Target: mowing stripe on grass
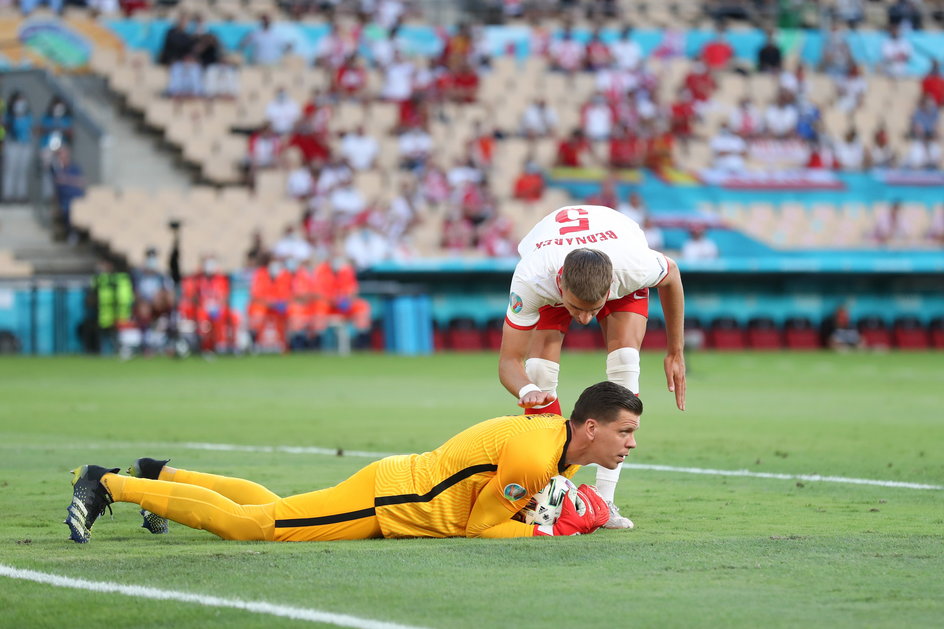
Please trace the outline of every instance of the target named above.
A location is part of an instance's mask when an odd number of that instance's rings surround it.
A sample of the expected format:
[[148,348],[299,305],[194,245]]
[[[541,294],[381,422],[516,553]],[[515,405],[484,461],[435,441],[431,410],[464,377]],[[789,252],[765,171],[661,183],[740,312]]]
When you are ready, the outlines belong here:
[[[827,482],[879,486],[883,487],[926,490],[943,490],[944,486],[939,485],[896,481],[891,481],[811,474],[793,474],[754,472],[747,470],[723,470],[650,464],[624,463],[624,468],[648,471],[657,471],[692,474],[758,478],[784,480],[798,480],[812,482]],[[334,456],[340,455],[375,459],[401,453],[387,453],[299,446],[260,446],[191,442],[177,444],[166,444],[174,447],[197,450],[250,452],[329,455]]]
[[[76,449],[136,448],[144,446],[171,452],[175,449],[263,453],[308,454],[332,456],[345,456],[375,459],[404,453],[375,452],[310,446],[264,446],[195,442],[161,443],[120,442],[85,444],[73,442],[67,446],[55,446]],[[704,475],[818,482],[864,485],[919,490],[944,490],[944,485],[811,474],[797,474],[754,472],[746,469],[736,470],[725,470],[652,464],[624,463],[624,468],[639,470]],[[47,449],[51,446],[44,445],[35,447]],[[17,445],[12,447],[22,448],[31,446]],[[1,449],[7,444],[0,444]]]
[[110,582],[85,580],[13,567],[0,564],[0,576],[59,587],[105,593],[114,593],[132,597],[189,603],[211,607],[235,609],[297,620],[316,622],[359,629],[420,629],[415,627],[311,609],[269,603],[262,601],[247,601],[161,589],[138,585],[126,585]]

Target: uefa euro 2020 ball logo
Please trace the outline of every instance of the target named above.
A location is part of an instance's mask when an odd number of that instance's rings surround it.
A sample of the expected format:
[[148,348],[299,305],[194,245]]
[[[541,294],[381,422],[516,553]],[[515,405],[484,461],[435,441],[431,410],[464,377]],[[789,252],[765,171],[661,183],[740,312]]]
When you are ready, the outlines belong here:
[[511,309],[514,313],[519,314],[523,307],[523,303],[521,297],[515,293],[513,291],[510,295],[510,301],[509,299]]

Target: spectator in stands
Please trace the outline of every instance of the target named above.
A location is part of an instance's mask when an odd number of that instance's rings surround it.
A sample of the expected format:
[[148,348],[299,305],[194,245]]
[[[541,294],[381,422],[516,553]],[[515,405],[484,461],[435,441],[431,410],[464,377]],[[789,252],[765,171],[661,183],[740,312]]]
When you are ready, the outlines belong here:
[[441,247],[447,251],[455,253],[459,253],[473,248],[475,244],[475,229],[471,222],[467,220],[456,212],[452,212],[447,216],[443,226],[443,234]]
[[366,221],[362,221],[347,230],[342,236],[344,256],[351,261],[359,272],[390,258],[391,253],[387,238],[375,227],[371,225]]
[[854,30],[865,18],[865,13],[863,4],[863,0],[836,0],[834,8],[835,17]]
[[933,244],[944,247],[944,206],[938,205],[934,212],[929,226],[927,235]]
[[599,190],[586,198],[585,203],[589,205],[599,205],[611,208],[616,209],[619,203],[617,188],[618,181],[614,173],[611,171],[604,176],[600,183]]
[[300,122],[306,125],[309,133],[313,133],[319,135],[327,135],[333,115],[333,108],[330,101],[330,97],[320,89],[316,88],[312,90],[308,100],[302,107],[302,116]]
[[911,132],[909,142],[901,164],[902,168],[917,170],[936,170],[941,168],[941,149],[933,133],[922,133],[919,128],[914,127]]
[[[203,90],[206,97],[212,99],[217,98],[232,100],[238,97],[240,89],[239,69],[233,58],[224,51],[213,33],[208,32],[200,37],[204,47],[200,55],[200,59],[204,70]],[[198,47],[202,44],[198,43]]]
[[327,132],[319,130],[318,125],[317,114],[309,116],[303,116],[295,126],[289,140],[281,139],[281,145],[286,149],[290,147],[301,152],[303,162],[313,165],[320,165],[332,158]]
[[763,116],[749,95],[744,95],[738,103],[738,107],[731,111],[728,120],[728,124],[730,129],[742,137],[748,139],[753,139],[763,133]]
[[655,224],[651,216],[646,214],[642,224],[642,228],[649,248],[658,251],[664,251],[664,236],[663,231],[659,226]]
[[896,153],[889,143],[887,131],[883,125],[877,128],[874,133],[872,146],[870,147],[867,158],[868,167],[873,168],[886,169],[894,167],[898,160]]
[[496,148],[496,132],[492,130],[487,130],[481,120],[475,120],[473,124],[472,136],[469,140],[467,148],[467,153],[477,168],[483,171],[490,169],[494,161],[494,157]]
[[745,163],[744,159],[747,152],[747,144],[743,138],[732,130],[727,123],[722,123],[717,134],[710,140],[709,145],[712,155],[712,169],[727,174],[735,175],[745,172]]
[[807,91],[807,85],[805,77],[805,66],[798,60],[792,70],[786,67],[783,68],[778,77],[778,82],[779,90],[788,92],[794,98],[802,97],[806,95]]
[[834,79],[847,75],[849,68],[854,62],[846,37],[846,32],[842,30],[838,21],[833,21],[829,32],[824,39],[820,69]]
[[302,111],[299,105],[288,93],[284,87],[279,87],[276,91],[274,98],[267,104],[265,112],[266,119],[274,132],[280,135],[285,136],[291,133],[301,117]]
[[944,77],[941,76],[940,69],[940,65],[937,59],[932,59],[929,71],[922,81],[922,96],[930,96],[939,107],[944,106]]
[[514,184],[513,197],[522,200],[532,202],[539,201],[543,195],[545,187],[545,180],[540,165],[530,156],[524,160],[523,170],[516,179]]
[[270,19],[267,14],[262,14],[260,19],[258,28],[246,34],[240,43],[239,48],[249,50],[249,57],[254,65],[269,66],[277,65],[285,54],[290,50],[291,46],[276,30],[272,28]]
[[808,147],[809,155],[806,168],[813,170],[834,170],[838,165],[832,145],[832,143],[824,133],[818,133],[816,136],[808,141]]
[[795,136],[799,119],[799,113],[794,101],[794,96],[787,91],[781,88],[775,103],[771,103],[764,112],[764,126],[768,134],[775,139],[788,139]]
[[683,245],[681,253],[682,260],[689,262],[700,262],[714,260],[719,257],[719,251],[717,245],[709,238],[705,235],[706,229],[702,226],[693,226],[689,232],[689,238]]
[[763,73],[779,74],[782,69],[782,53],[780,47],[776,42],[773,30],[769,29],[766,32],[766,36],[764,44],[759,50],[757,56],[757,71]]
[[450,100],[457,103],[474,103],[477,99],[479,84],[479,78],[475,70],[471,64],[467,61],[462,63],[453,71],[451,71],[447,83],[446,97]]
[[285,143],[279,134],[274,131],[270,123],[265,123],[262,128],[249,136],[247,156],[245,163],[248,181],[253,184],[257,172],[262,169],[274,168],[281,163],[282,153],[285,147]]
[[605,140],[609,138],[612,132],[615,119],[615,114],[612,107],[607,103],[603,93],[596,92],[581,106],[581,125],[585,136],[591,141]]
[[316,194],[326,197],[338,186],[348,181],[353,177],[353,173],[349,165],[338,156],[334,156],[328,162],[324,164],[319,173],[316,183]]
[[195,40],[189,29],[187,13],[181,12],[174,23],[166,32],[161,50],[158,56],[158,63],[170,68],[176,63],[182,60],[193,51]]
[[357,38],[353,32],[347,30],[332,16],[328,20],[329,32],[319,40],[315,52],[315,63],[326,71],[331,77],[336,77],[336,73],[357,50]]
[[34,118],[29,101],[22,92],[14,91],[8,101],[4,118],[5,135],[2,148],[3,158],[3,198],[7,201],[26,201],[28,194],[29,176],[34,157]]
[[858,137],[858,133],[854,126],[850,126],[843,139],[835,144],[835,155],[838,168],[844,171],[859,171],[864,168],[866,159],[864,147]]
[[822,117],[819,107],[809,99],[805,97],[801,97],[797,105],[798,117],[796,131],[796,135],[801,139],[807,141],[815,140],[821,132],[822,124]]
[[851,62],[846,73],[836,79],[837,95],[836,107],[841,111],[846,112],[853,112],[858,109],[862,102],[867,88],[866,80],[857,64]]
[[309,163],[306,163],[300,150],[296,147],[290,147],[285,152],[285,162],[288,169],[288,176],[286,180],[286,192],[288,197],[307,202],[315,192],[315,179]]
[[601,31],[599,27],[595,27],[592,32],[590,39],[586,45],[586,52],[584,66],[585,71],[595,72],[601,69],[610,67],[613,63],[613,57],[609,47],[601,40]]
[[55,151],[62,146],[72,144],[74,120],[69,107],[59,96],[53,96],[40,123],[40,160],[42,168],[42,198],[47,201],[53,196],[53,185],[50,168]]
[[537,98],[526,107],[521,116],[520,129],[522,135],[528,139],[545,138],[555,135],[558,124],[558,118],[555,110],[549,106],[545,98]]
[[935,133],[938,124],[939,116],[939,109],[933,97],[929,95],[923,95],[920,100],[918,107],[912,115],[911,120],[911,126],[916,129],[922,134]]
[[363,60],[354,53],[348,55],[334,73],[332,84],[332,92],[341,98],[361,102],[366,102],[367,74]]
[[852,349],[865,349],[865,343],[859,332],[853,324],[846,308],[839,306],[830,318],[824,321],[823,331],[827,346],[831,349],[842,352]]
[[401,169],[410,170],[416,172],[421,172],[433,150],[433,142],[431,136],[421,127],[412,127],[399,135],[398,140],[399,162]]
[[183,279],[181,283],[180,317],[184,320],[194,322],[199,350],[204,353],[231,352],[237,349],[237,335],[240,325],[240,316],[230,305],[231,289],[229,276],[219,268],[219,263],[213,254],[202,255],[198,272]]
[[901,245],[909,238],[909,230],[902,214],[902,206],[900,200],[894,200],[887,209],[877,211],[875,219],[875,225],[873,229],[873,237],[876,242],[881,245]]
[[696,111],[702,114],[709,108],[709,100],[718,86],[711,71],[707,65],[701,61],[696,61],[692,64],[690,72],[686,76],[684,80],[684,85],[690,92],[695,102]]
[[312,250],[311,246],[308,242],[299,232],[298,228],[293,224],[288,224],[285,228],[282,237],[275,244],[272,249],[272,255],[276,260],[280,260],[283,264],[291,259],[300,262],[308,259],[312,254]]
[[555,71],[559,71],[572,74],[581,70],[585,64],[586,50],[584,44],[574,38],[571,24],[566,24],[561,35],[560,39],[553,40],[550,44],[548,52],[549,54],[550,68]]
[[576,127],[567,138],[565,138],[559,143],[556,160],[556,165],[564,167],[577,168],[588,166],[591,157],[593,157],[593,150],[582,129]]
[[637,190],[633,190],[628,193],[625,200],[615,205],[614,208],[622,214],[626,216],[638,224],[642,226],[646,213],[646,208],[644,202],[639,194]]
[[393,199],[381,220],[381,230],[386,234],[392,250],[397,249],[398,244],[409,239],[412,231],[421,221],[422,197],[415,179],[407,178],[400,182],[400,186],[397,194]]
[[78,237],[71,222],[71,208],[75,200],[85,196],[85,184],[84,174],[81,168],[72,158],[71,148],[63,144],[54,154],[51,165],[52,177],[56,201],[59,212],[59,218],[64,229],[67,241],[71,244],[77,243]]
[[500,257],[509,258],[517,256],[517,242],[514,238],[514,223],[507,217],[500,214],[496,214],[478,227],[477,244],[477,250],[488,257]]
[[420,94],[414,93],[407,100],[403,101],[398,104],[398,120],[397,124],[393,130],[396,133],[402,133],[408,129],[416,127],[423,129],[429,129],[429,102]]
[[715,37],[704,46],[701,51],[700,57],[709,71],[723,71],[728,70],[734,55],[733,47],[728,43],[724,26],[719,26],[716,32]]
[[189,51],[170,65],[166,95],[176,100],[188,98],[198,98],[204,95],[203,71],[198,59],[195,48],[191,47]]
[[409,99],[414,91],[414,80],[417,70],[415,64],[408,60],[403,58],[399,51],[395,51],[392,62],[384,68],[384,78],[380,93],[381,98],[388,101],[400,103]]
[[900,26],[889,26],[888,31],[888,37],[881,46],[881,64],[886,74],[893,78],[903,78],[907,73],[909,63],[913,54],[913,48],[910,42],[902,36]]
[[263,256],[267,253],[267,248],[264,243],[261,230],[257,228],[251,234],[249,247],[246,252],[245,257],[245,262],[246,268],[252,269],[261,266]]
[[376,139],[365,132],[363,125],[358,125],[355,129],[344,134],[341,143],[341,154],[354,171],[365,171],[373,168],[379,152],[379,145]]
[[619,38],[610,44],[611,54],[617,68],[624,71],[633,72],[638,70],[643,60],[643,53],[639,44],[632,39],[633,30],[630,25],[625,25],[623,28]]
[[339,181],[338,185],[331,190],[328,199],[336,221],[343,225],[349,224],[368,209],[368,203],[354,184],[353,178],[349,176]]
[[699,117],[690,90],[682,86],[679,90],[677,100],[670,106],[670,119],[669,124],[670,132],[676,139],[680,141],[682,147],[687,150],[688,143],[694,135],[694,126]]
[[609,141],[609,167],[616,169],[630,169],[640,167],[644,160],[644,150],[638,138],[630,133],[625,124],[618,124]]
[[908,30],[921,30],[922,26],[922,16],[919,4],[911,0],[894,0],[887,8],[888,25]]

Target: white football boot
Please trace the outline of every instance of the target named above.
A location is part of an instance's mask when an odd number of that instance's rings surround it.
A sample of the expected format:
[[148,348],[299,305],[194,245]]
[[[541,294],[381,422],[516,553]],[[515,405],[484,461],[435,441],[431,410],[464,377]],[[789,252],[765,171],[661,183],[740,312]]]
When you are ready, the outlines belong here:
[[634,529],[634,524],[632,520],[620,514],[619,508],[611,501],[607,501],[607,505],[609,509],[609,519],[606,524],[603,525],[603,528],[610,529]]

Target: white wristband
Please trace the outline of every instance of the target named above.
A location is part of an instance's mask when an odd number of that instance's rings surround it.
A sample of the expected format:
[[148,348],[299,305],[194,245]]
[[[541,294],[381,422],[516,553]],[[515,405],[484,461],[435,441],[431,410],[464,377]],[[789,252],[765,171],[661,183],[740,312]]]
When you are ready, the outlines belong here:
[[523,386],[519,391],[519,400],[527,394],[531,392],[542,392],[541,388],[535,384],[530,383]]

